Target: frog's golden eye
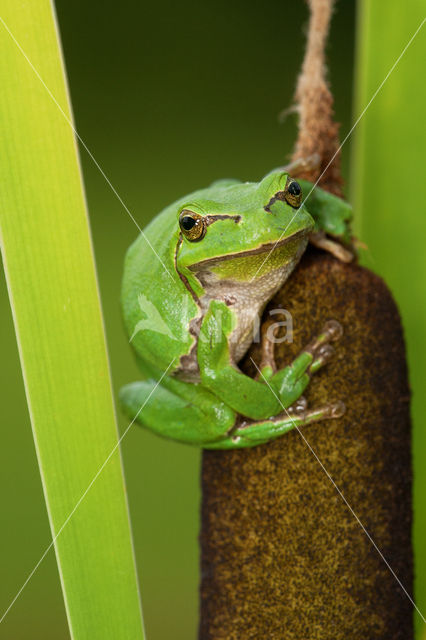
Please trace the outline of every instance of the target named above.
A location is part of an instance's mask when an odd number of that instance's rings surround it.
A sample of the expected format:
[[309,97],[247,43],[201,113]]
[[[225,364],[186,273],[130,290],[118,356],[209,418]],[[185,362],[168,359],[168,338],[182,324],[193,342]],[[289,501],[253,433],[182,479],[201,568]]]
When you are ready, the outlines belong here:
[[186,209],[183,209],[179,217],[179,223],[182,232],[189,241],[199,241],[204,237],[206,230],[206,221],[204,217],[199,214]]
[[300,207],[302,199],[302,190],[300,184],[296,181],[290,178],[288,178],[284,193],[285,201],[293,207],[296,208]]

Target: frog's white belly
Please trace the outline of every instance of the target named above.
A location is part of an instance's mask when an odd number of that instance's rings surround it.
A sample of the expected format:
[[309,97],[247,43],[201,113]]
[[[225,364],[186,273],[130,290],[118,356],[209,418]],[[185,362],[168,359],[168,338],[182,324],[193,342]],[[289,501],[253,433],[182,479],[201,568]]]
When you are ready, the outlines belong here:
[[207,272],[197,275],[206,291],[205,296],[201,299],[203,314],[207,311],[210,300],[215,299],[224,301],[234,312],[237,317],[236,327],[229,338],[230,354],[232,363],[238,363],[245,354],[255,337],[260,324],[263,311],[267,303],[286,280],[295,266],[295,262],[292,261],[270,272],[266,275],[253,281],[243,282],[227,279],[223,280],[218,278],[215,273]]
[[199,369],[197,359],[197,338],[199,329],[210,302],[213,299],[222,301],[235,312],[237,319],[236,327],[229,338],[230,356],[232,364],[237,364],[243,357],[255,338],[257,330],[260,325],[262,313],[267,303],[287,279],[297,263],[306,245],[303,245],[293,258],[273,269],[266,274],[251,281],[234,280],[230,278],[221,278],[215,273],[206,268],[195,271],[195,275],[205,290],[205,294],[200,300],[200,315],[193,323],[191,331],[196,338],[194,345],[189,354],[182,357],[177,375],[183,379],[194,382],[199,380]]

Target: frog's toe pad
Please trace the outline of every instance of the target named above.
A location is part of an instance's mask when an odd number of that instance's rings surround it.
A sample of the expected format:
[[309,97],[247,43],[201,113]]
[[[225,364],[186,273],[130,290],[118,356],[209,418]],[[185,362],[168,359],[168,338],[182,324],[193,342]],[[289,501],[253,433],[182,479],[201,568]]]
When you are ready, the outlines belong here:
[[327,343],[323,345],[315,352],[316,359],[321,359],[324,363],[331,359],[335,351],[335,349],[329,344]]
[[337,341],[342,337],[343,333],[343,329],[341,324],[337,321],[332,319],[333,320],[328,320],[325,324],[323,328],[323,332],[328,334],[330,341]]
[[334,403],[330,404],[330,418],[336,418],[334,419],[341,418],[346,412],[346,408],[345,404],[341,401],[337,401]]
[[304,414],[308,406],[307,400],[305,396],[300,396],[288,409],[288,413],[292,415],[293,414]]

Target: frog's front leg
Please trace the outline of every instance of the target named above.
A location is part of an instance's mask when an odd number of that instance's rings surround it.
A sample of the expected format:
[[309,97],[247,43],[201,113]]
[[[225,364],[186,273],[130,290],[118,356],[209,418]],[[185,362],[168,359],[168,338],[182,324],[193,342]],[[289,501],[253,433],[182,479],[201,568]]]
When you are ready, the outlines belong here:
[[244,374],[231,362],[229,346],[229,341],[233,328],[233,313],[222,301],[212,300],[202,323],[198,340],[197,356],[202,384],[236,412],[255,420],[260,420],[275,415],[280,412],[280,402],[263,382],[255,380]]
[[[278,398],[277,384],[280,395],[281,413],[275,417],[261,421],[252,421],[239,417],[236,423],[227,436],[218,442],[203,445],[207,448],[222,449],[234,449],[251,447],[266,443],[279,437],[294,428],[298,428],[321,420],[339,418],[345,413],[345,405],[341,402],[337,402],[313,409],[308,409],[306,399],[301,395],[291,404],[295,391],[301,384],[304,388],[309,382],[310,376],[318,371],[331,357],[333,350],[329,343],[340,338],[342,331],[340,324],[335,321],[328,321],[324,326],[320,334],[306,347],[290,366],[283,369],[276,374],[272,374],[276,369],[273,347],[273,341],[268,346],[266,337],[264,333],[262,360],[264,368],[260,368],[254,363],[260,376],[269,387],[270,392]],[[266,375],[269,371],[269,381]]]
[[332,322],[328,323],[322,332],[294,361],[291,365],[274,374],[272,368],[266,367],[262,372],[264,380],[254,380],[241,372],[231,362],[228,341],[233,329],[232,312],[223,302],[212,300],[201,327],[198,345],[198,360],[202,383],[225,403],[241,415],[254,420],[268,419],[281,413],[283,409],[292,405],[301,395],[309,383],[311,374],[315,373],[329,358],[331,351],[329,341],[339,337],[340,325]]

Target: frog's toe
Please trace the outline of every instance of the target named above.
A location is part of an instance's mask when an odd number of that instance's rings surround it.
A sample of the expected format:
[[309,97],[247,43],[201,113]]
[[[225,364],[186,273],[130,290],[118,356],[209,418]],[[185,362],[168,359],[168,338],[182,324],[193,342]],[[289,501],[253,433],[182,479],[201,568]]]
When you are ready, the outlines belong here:
[[346,406],[342,401],[338,401],[336,402],[331,404],[330,407],[330,418],[334,418],[336,419],[342,417],[346,412]]
[[320,359],[324,364],[330,358],[333,352],[332,348],[329,344],[330,342],[334,342],[339,340],[343,334],[343,329],[341,324],[335,320],[328,320],[324,325],[319,335],[311,341],[311,343],[306,347],[306,351],[310,353],[314,356],[314,361]]
[[[261,335],[261,363],[260,368],[261,370],[268,366],[274,374],[277,370],[275,359],[275,346],[278,337],[277,334],[278,327],[275,319],[268,319],[262,324]],[[278,310],[278,314],[283,316],[287,320],[287,316],[285,311]]]
[[340,401],[335,401],[337,402],[327,404],[317,409],[308,409],[308,402],[304,396],[300,396],[287,410],[287,412],[292,419],[299,419],[304,422],[308,422],[316,420],[327,419],[336,419],[342,417],[346,411],[346,407],[344,403]]
[[314,354],[314,359],[308,371],[309,374],[313,374],[326,364],[330,360],[334,354],[335,350],[330,344],[326,343],[321,346]]
[[292,413],[291,418],[296,422],[295,426],[300,425],[300,426],[309,424],[313,422],[329,419],[337,419],[342,417],[346,411],[346,407],[344,403],[340,401],[336,401],[317,408],[303,410],[297,413]]
[[288,409],[288,413],[293,414],[300,414],[305,412],[307,408],[308,405],[307,400],[305,396],[300,396]]
[[323,332],[329,334],[329,341],[337,341],[342,337],[343,333],[343,327],[338,321],[331,319],[326,322],[323,328]]

